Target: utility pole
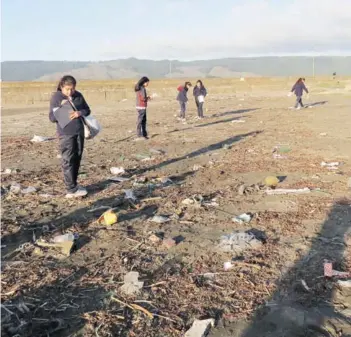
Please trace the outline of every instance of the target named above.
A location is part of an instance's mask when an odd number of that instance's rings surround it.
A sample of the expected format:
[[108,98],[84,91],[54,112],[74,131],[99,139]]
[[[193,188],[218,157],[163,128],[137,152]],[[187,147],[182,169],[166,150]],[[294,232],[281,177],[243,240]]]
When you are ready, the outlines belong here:
[[172,78],[172,60],[170,60],[169,63],[169,77]]
[[312,59],[312,64],[313,78],[315,78],[315,56],[313,56]]

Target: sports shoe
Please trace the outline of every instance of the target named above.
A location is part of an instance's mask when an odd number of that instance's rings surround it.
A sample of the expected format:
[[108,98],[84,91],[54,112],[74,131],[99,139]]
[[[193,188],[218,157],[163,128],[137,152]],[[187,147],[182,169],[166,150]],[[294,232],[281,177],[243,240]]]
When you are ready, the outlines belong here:
[[79,187],[78,187],[77,191],[73,193],[67,193],[65,197],[65,198],[69,199],[76,198],[81,198],[87,195],[88,193],[86,189]]

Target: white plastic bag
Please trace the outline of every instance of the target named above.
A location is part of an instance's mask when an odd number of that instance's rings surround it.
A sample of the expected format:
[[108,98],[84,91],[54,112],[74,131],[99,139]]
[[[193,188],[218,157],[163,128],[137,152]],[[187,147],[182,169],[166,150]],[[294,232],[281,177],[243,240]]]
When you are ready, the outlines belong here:
[[85,117],[83,117],[84,125],[84,133],[85,139],[91,139],[98,135],[101,130],[101,127],[99,123],[96,118],[90,115]]
[[199,95],[198,98],[199,103],[205,102],[204,101],[204,96],[203,95]]

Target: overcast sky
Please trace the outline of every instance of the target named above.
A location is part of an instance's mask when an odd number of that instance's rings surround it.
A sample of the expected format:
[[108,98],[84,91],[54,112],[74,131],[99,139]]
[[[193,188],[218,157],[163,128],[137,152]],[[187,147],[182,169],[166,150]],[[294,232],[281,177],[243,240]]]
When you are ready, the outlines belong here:
[[155,59],[167,58],[185,60],[204,59],[241,56],[272,55],[351,55],[351,0],[110,0],[63,0],[59,1],[45,0],[2,0],[2,60],[104,60],[131,57]]

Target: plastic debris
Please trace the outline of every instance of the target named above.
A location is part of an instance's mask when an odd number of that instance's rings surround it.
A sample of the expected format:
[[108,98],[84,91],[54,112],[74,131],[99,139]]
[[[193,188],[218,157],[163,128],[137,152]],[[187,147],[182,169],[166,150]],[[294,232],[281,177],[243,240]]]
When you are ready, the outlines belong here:
[[49,141],[54,139],[56,138],[51,137],[47,137],[34,135],[34,136],[31,140],[31,142],[36,142],[34,143],[40,142],[44,142]]
[[229,144],[224,144],[223,147],[223,149],[227,150],[231,149],[231,145]]
[[32,186],[30,186],[26,188],[21,190],[22,193],[25,194],[29,194],[37,192],[36,188]]
[[276,159],[285,159],[288,157],[280,154],[274,153],[273,153],[273,158]]
[[155,160],[156,159],[151,157],[147,157],[141,160],[142,162],[146,162]]
[[250,213],[245,213],[243,214],[242,214],[232,219],[232,221],[240,224],[249,223],[252,219],[253,215]]
[[71,242],[75,241],[78,237],[78,234],[76,233],[67,233],[67,234],[55,236],[53,239],[54,244],[55,243],[59,243],[71,241]]
[[66,255],[64,256],[69,256],[74,245],[74,241],[68,241],[53,243],[49,243],[45,241],[41,240],[38,240],[34,242],[40,247],[53,248],[57,248],[61,250],[62,254]]
[[323,136],[327,136],[327,133],[321,133],[318,135]]
[[234,120],[230,122],[232,123],[244,123],[247,121],[243,120],[242,120],[238,119],[240,120]]
[[225,261],[223,267],[225,271],[226,271],[232,268],[233,264],[229,261],[226,262]]
[[156,149],[150,149],[150,153],[158,155],[164,155],[165,153],[165,151]]
[[291,194],[306,194],[311,192],[311,190],[310,189],[306,187],[307,188],[297,189],[280,189],[270,190],[266,190],[266,194],[269,195],[274,195]]
[[338,280],[337,282],[338,286],[340,286],[342,288],[351,288],[351,280]]
[[123,293],[130,296],[138,294],[143,287],[144,283],[138,280],[139,276],[139,272],[132,272],[134,271],[127,273],[124,277],[124,283],[121,288],[120,288]]
[[341,278],[346,278],[351,277],[351,273],[349,272],[344,272],[338,271],[333,269],[332,262],[324,262],[324,276],[327,277],[333,277],[333,276]]
[[125,182],[130,180],[129,178],[123,177],[113,176],[115,177],[111,177],[107,179],[110,181],[117,182]]
[[103,213],[98,220],[98,223],[102,224],[106,226],[110,226],[118,222],[118,214],[116,213],[111,209]]
[[330,163],[325,162],[321,162],[321,167],[325,167],[330,170],[337,170],[340,164],[340,162],[328,162]]
[[165,223],[170,221],[170,218],[165,216],[156,215],[150,220],[153,222],[158,223],[160,224]]
[[169,249],[170,248],[171,248],[177,245],[177,243],[174,239],[168,238],[169,239],[164,239],[162,243],[163,246]]
[[15,182],[13,182],[10,187],[10,192],[14,194],[18,194],[20,193],[22,188],[20,184]]
[[20,170],[18,169],[12,169],[8,168],[4,170],[3,174],[16,174],[20,172]]
[[203,168],[203,166],[196,164],[193,166],[193,170],[194,172],[198,171]]
[[309,292],[311,291],[310,287],[308,286],[305,280],[301,280],[301,284],[306,291]]
[[131,189],[127,189],[129,190],[124,190],[125,195],[125,199],[135,202],[137,201],[137,199],[135,195],[133,190]]
[[248,249],[257,249],[261,247],[263,243],[265,243],[267,239],[265,233],[256,229],[252,229],[244,232],[242,231],[236,231],[232,233],[227,235],[221,236],[220,241],[218,248],[222,251],[227,252],[233,252],[240,253]]
[[264,179],[264,184],[268,187],[275,187],[279,184],[280,180],[275,176],[269,176]]
[[274,147],[273,152],[274,153],[287,153],[291,151],[291,148],[285,145],[278,145]]
[[39,194],[39,197],[44,198],[53,198],[54,196],[50,194],[46,193],[43,193]]
[[111,167],[110,170],[111,173],[115,175],[120,175],[125,173],[125,169],[122,167]]
[[185,333],[184,337],[206,337],[215,323],[215,319],[207,319],[205,320],[195,320],[193,323],[192,327]]

